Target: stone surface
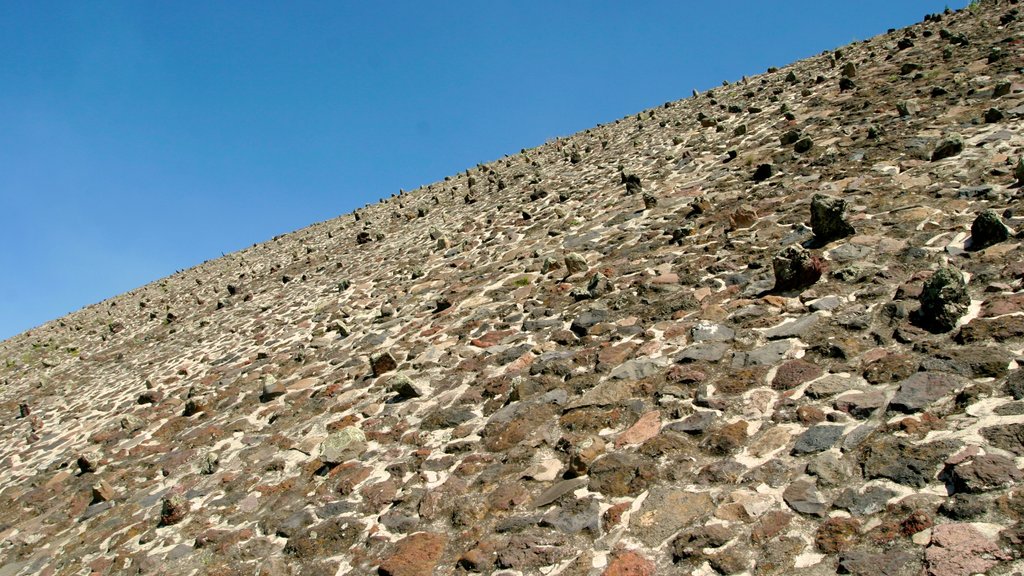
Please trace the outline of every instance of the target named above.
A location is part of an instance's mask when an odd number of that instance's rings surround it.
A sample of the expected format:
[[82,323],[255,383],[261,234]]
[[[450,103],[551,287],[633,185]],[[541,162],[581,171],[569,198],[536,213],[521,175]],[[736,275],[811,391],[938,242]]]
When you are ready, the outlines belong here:
[[[995,547],[1018,554],[1021,517],[1024,312],[1020,151],[1024,96],[1019,77],[1022,19],[1007,0],[931,16],[909,26],[537,146],[170,275],[0,342],[0,572],[6,574],[137,573],[210,574],[537,573],[904,574],[1020,571],[1020,560],[1003,562]],[[963,148],[934,162],[931,155],[953,129]],[[984,222],[998,219],[1009,236],[984,248]]]

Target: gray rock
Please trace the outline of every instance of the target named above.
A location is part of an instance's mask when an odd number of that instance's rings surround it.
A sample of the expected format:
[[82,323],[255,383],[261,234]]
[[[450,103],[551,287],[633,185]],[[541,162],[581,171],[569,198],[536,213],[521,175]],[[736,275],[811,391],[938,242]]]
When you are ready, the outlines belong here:
[[571,331],[580,337],[586,336],[591,328],[600,323],[610,321],[611,315],[608,310],[600,308],[593,308],[582,312],[574,319],[570,327]]
[[545,490],[533,500],[534,507],[544,507],[554,502],[563,496],[587,485],[589,480],[584,477],[558,481]]
[[897,494],[893,491],[879,486],[869,486],[861,493],[852,488],[848,488],[841,493],[834,503],[835,508],[847,510],[854,516],[865,516],[879,512],[885,509],[887,502]]
[[565,255],[564,260],[568,275],[585,272],[588,270],[588,262],[580,255],[574,252],[570,252]]
[[578,500],[574,499],[544,514],[539,523],[542,526],[548,526],[565,533],[571,534],[587,530],[597,537],[600,533],[601,505],[595,498],[586,498]]
[[923,410],[938,400],[947,397],[964,388],[970,382],[960,376],[948,373],[934,372],[918,372],[901,381],[899,389],[889,403],[889,410],[904,413],[914,413]]
[[349,426],[331,434],[322,442],[319,459],[327,465],[339,464],[360,455],[367,449],[366,438],[361,430],[355,427]]
[[919,311],[915,318],[917,324],[933,332],[947,332],[953,329],[960,317],[966,313],[970,304],[970,298],[962,275],[956,268],[940,268],[925,282],[919,298],[921,306]]
[[980,250],[1009,239],[1010,233],[997,214],[991,210],[985,210],[978,215],[973,222],[971,228],[971,244],[970,248],[973,250]]
[[963,151],[964,145],[962,137],[958,134],[951,134],[941,140],[931,154],[931,161],[938,161],[958,155]]
[[794,340],[790,339],[788,340],[779,340],[771,342],[763,346],[747,352],[737,352],[733,359],[732,366],[736,368],[749,367],[765,365],[773,365],[783,360],[794,344]]
[[790,508],[801,514],[813,516],[824,517],[828,507],[824,498],[818,491],[813,483],[805,480],[798,480],[789,485],[783,492],[783,499]]
[[796,441],[792,450],[792,454],[798,456],[821,452],[830,448],[835,445],[842,436],[844,428],[843,426],[828,425],[817,425],[811,427],[799,436]]
[[731,348],[728,344],[721,342],[704,342],[685,347],[675,360],[678,363],[683,363],[699,361],[702,362],[719,362]]
[[410,399],[423,397],[429,394],[429,388],[423,384],[412,380],[407,376],[403,374],[397,374],[390,379],[388,386],[391,392],[395,394],[402,399]]
[[815,194],[812,199],[810,210],[810,224],[814,232],[815,238],[820,242],[825,243],[854,234],[854,229],[844,218],[844,213],[846,206],[845,200],[821,194]]
[[781,324],[762,331],[763,335],[770,340],[797,338],[801,337],[818,325],[819,321],[824,315],[820,313],[813,313],[801,316],[794,320],[788,320]]

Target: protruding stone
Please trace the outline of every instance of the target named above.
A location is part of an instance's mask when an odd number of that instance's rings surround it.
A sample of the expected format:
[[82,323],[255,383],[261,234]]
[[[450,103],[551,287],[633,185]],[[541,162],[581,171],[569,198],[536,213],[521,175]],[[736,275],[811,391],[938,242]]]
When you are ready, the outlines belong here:
[[272,400],[285,394],[287,390],[285,386],[281,383],[272,375],[267,374],[261,378],[263,382],[262,387],[262,392],[260,398],[261,402],[267,402]]
[[649,210],[655,208],[658,203],[658,198],[649,192],[644,192],[642,196],[645,208]]
[[422,384],[414,381],[404,374],[397,374],[389,381],[389,389],[401,399],[408,399],[419,398],[424,396],[430,391]]
[[783,249],[773,258],[773,266],[775,278],[774,291],[782,291],[799,290],[810,286],[819,280],[825,270],[825,264],[820,259],[796,244]]
[[384,351],[370,355],[370,365],[374,376],[380,376],[397,368],[397,363],[393,356],[387,351]]
[[764,163],[757,166],[756,170],[752,176],[752,180],[756,182],[760,182],[766,180],[772,176],[773,170],[772,165],[768,163]]
[[568,252],[565,256],[564,261],[569,275],[585,272],[587,271],[589,267],[587,261],[579,254],[572,252]]
[[970,248],[973,250],[980,250],[1009,239],[1010,235],[1008,230],[999,217],[993,210],[985,210],[978,215],[973,222],[971,228],[971,243]]
[[816,193],[812,198],[810,212],[810,223],[816,239],[821,242],[825,243],[854,234],[854,229],[844,218],[844,213],[846,206],[845,200]]
[[331,434],[322,442],[319,459],[327,465],[336,465],[356,457],[363,453],[367,448],[365,434],[358,428],[349,426]]
[[95,504],[96,503],[106,502],[115,499],[116,494],[113,488],[104,480],[100,480],[91,486],[92,495],[91,503]]
[[635,174],[622,172],[621,177],[621,182],[625,184],[626,194],[631,195],[638,193],[642,191],[642,186],[640,178]]
[[77,459],[77,464],[82,474],[83,473],[92,473],[97,470],[101,463],[102,455],[97,451],[88,451],[79,455]]
[[918,324],[927,329],[934,332],[947,332],[953,329],[958,321],[967,311],[970,304],[970,298],[961,274],[956,268],[940,268],[925,282],[919,299],[921,307],[916,318]]
[[167,496],[162,500],[159,526],[166,526],[173,525],[182,521],[191,509],[191,504],[183,495],[175,493]]
[[1014,169],[1014,175],[1019,185],[1024,185],[1024,157],[1020,157]]
[[958,134],[951,134],[941,140],[931,155],[931,161],[938,161],[958,155],[963,151],[964,145],[962,137]]

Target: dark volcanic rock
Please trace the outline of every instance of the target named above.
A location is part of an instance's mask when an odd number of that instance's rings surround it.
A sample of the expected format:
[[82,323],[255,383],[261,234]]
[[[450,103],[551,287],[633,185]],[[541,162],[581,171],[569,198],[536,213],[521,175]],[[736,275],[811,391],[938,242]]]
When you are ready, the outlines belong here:
[[819,280],[826,269],[825,264],[816,256],[798,246],[790,246],[777,253],[773,259],[773,267],[775,278],[774,290],[780,292],[803,289],[812,285]]
[[947,332],[953,329],[958,321],[966,312],[970,304],[970,299],[961,273],[953,268],[941,268],[932,275],[925,283],[919,299],[921,306],[916,318],[917,324],[934,332]]
[[971,249],[976,250],[980,250],[1004,241],[1010,238],[1010,233],[997,214],[991,210],[985,210],[978,215],[973,222],[971,228]]
[[907,413],[912,413],[920,411],[941,399],[950,396],[967,385],[968,381],[958,375],[936,372],[918,372],[902,381],[897,392],[890,401],[889,410]]
[[844,218],[846,203],[843,199],[828,196],[817,193],[812,199],[810,223],[815,235],[815,239],[822,243],[825,243],[854,234],[854,229]]

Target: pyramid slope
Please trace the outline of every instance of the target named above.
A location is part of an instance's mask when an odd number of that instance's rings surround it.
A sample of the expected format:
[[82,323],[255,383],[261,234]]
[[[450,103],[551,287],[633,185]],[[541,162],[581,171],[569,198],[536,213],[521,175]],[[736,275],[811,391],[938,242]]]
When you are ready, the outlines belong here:
[[[0,343],[0,506],[0,574],[388,574],[475,573],[563,574],[746,573],[959,573],[1024,569],[1020,556],[1023,448],[1024,263],[1019,234],[1024,203],[1013,169],[1022,154],[1024,20],[1014,2],[983,3],[540,146],[168,277]],[[962,272],[968,293],[951,329],[936,331],[937,313],[917,310],[926,282],[944,266]],[[810,284],[779,288],[773,260],[783,247],[804,244],[824,274]],[[843,199],[852,235],[815,240],[809,213],[818,194]],[[988,209],[1012,234],[982,250],[973,222]]]

